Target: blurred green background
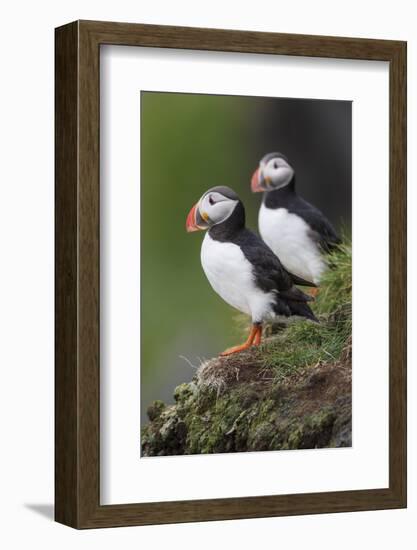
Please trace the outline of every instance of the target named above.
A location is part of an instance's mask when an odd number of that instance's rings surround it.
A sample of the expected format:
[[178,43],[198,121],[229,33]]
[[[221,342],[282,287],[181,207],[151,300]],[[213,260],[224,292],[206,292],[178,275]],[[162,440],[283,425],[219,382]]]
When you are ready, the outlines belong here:
[[261,157],[267,152],[280,151],[288,156],[296,171],[298,191],[306,198],[321,208],[337,227],[350,224],[351,214],[351,102],[333,101],[141,92],[141,328],[141,423],[147,423],[146,408],[155,398],[171,403],[173,390],[176,385],[191,378],[195,369],[204,358],[210,358],[229,346],[239,343],[242,337],[234,318],[237,312],[221,300],[211,288],[203,273],[200,261],[200,249],[204,232],[186,234],[185,219],[191,207],[207,189],[216,185],[228,185],[236,191],[246,206],[247,225],[257,231],[257,215],[262,195],[250,193],[250,179]]

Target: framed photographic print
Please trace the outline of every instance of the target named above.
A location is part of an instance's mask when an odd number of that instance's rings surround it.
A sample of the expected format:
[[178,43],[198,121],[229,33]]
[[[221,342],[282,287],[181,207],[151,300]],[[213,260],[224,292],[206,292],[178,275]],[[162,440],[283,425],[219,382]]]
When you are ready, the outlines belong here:
[[406,46],[405,42],[84,21],[77,21],[56,29],[56,520],[72,527],[88,528],[398,508],[406,507]]

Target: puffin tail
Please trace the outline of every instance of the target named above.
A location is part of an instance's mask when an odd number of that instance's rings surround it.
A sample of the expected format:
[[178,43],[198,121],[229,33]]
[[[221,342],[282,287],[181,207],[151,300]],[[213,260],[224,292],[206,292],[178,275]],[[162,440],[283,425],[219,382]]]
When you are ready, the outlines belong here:
[[319,321],[307,303],[298,301],[291,300],[287,302],[290,309],[292,315],[296,315],[304,317],[314,322],[319,323]]
[[287,271],[291,277],[294,284],[301,286],[305,286],[310,287],[317,288],[318,285],[313,282],[309,281],[306,280],[288,271]]

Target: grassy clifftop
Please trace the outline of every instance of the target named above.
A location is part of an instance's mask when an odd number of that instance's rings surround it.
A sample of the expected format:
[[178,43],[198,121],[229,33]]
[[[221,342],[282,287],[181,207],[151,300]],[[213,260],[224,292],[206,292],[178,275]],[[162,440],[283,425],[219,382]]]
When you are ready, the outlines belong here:
[[174,390],[175,405],[166,405],[160,401],[153,402],[148,409],[149,422],[141,432],[142,456],[161,456],[165,455],[351,446],[351,247],[346,243],[330,256],[330,268],[323,278],[319,294],[313,306],[321,324],[297,320],[285,326],[279,325],[268,328],[267,337],[262,345],[232,356],[214,358],[202,364],[191,381],[182,384]]

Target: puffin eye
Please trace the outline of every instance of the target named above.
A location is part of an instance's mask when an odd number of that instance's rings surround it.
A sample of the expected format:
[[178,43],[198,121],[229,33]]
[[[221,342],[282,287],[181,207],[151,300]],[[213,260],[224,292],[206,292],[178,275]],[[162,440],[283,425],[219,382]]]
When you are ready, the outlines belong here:
[[276,162],[274,162],[273,166],[276,170],[278,167],[278,163]]
[[210,205],[214,205],[215,203],[215,202],[210,194],[209,199],[209,203]]

